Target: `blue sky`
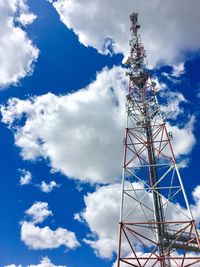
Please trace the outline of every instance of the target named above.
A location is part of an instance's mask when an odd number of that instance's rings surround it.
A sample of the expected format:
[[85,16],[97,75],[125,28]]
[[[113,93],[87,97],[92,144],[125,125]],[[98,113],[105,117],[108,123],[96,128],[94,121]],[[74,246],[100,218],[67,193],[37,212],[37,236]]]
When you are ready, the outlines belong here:
[[[188,5],[188,1],[169,1],[167,5],[160,1],[152,1],[151,7],[147,1],[127,1],[127,6],[123,6],[123,0],[113,1],[76,1],[58,0],[53,2],[44,0],[32,1],[8,0],[0,3],[0,16],[3,22],[2,33],[0,39],[0,60],[1,128],[0,150],[1,180],[0,208],[1,214],[0,229],[0,266],[35,266],[44,267],[65,266],[69,267],[102,266],[112,266],[115,259],[119,205],[119,188],[122,159],[122,144],[125,121],[125,96],[127,88],[127,79],[124,68],[121,64],[123,58],[128,52],[129,24],[129,14],[134,11],[138,11],[142,27],[141,32],[153,76],[161,90],[159,99],[165,110],[173,109],[168,123],[174,130],[174,149],[181,166],[181,172],[190,203],[196,207],[195,216],[198,224],[200,220],[199,176],[199,125],[200,79],[199,75],[200,59],[200,39],[198,35],[199,11],[199,1],[193,1],[192,5]],[[196,192],[194,199],[191,192]],[[41,216],[39,221],[34,217]]]

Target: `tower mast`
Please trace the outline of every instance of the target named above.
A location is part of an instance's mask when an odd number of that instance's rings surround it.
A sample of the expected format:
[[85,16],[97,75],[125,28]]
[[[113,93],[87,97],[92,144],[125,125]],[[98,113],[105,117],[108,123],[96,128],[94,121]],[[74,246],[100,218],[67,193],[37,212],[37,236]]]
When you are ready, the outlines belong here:
[[[130,16],[131,24],[130,55],[126,62],[129,66],[127,74],[129,77],[129,91],[127,97],[127,126],[125,130],[124,151],[124,161],[122,181],[122,190],[119,234],[118,267],[131,266],[147,267],[154,266],[166,267],[185,266],[199,266],[200,258],[200,242],[198,232],[191,211],[172,148],[171,140],[172,134],[167,131],[166,123],[160,111],[159,105],[156,96],[158,89],[155,88],[155,83],[151,80],[150,73],[145,63],[145,51],[138,32],[139,26],[137,13],[134,13]],[[182,205],[182,207],[176,203],[179,201]]]

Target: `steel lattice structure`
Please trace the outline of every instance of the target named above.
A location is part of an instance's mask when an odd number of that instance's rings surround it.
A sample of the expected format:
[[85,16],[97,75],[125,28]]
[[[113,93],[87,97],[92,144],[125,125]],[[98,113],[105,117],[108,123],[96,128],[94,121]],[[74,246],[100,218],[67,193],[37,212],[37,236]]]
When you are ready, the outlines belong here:
[[150,73],[145,63],[145,51],[138,33],[139,26],[137,13],[133,13],[130,17],[132,23],[131,28],[130,51],[130,55],[126,62],[129,66],[127,74],[130,78],[129,91],[127,97],[127,126],[125,130],[124,149],[124,163],[122,181],[122,197],[119,230],[119,239],[118,262],[117,267],[131,266],[148,267],[152,266],[169,267],[173,267],[200,266],[200,242],[198,232],[191,211],[181,178],[171,144],[172,134],[167,131],[165,119],[161,113],[156,95],[158,91],[154,82],[151,80]]

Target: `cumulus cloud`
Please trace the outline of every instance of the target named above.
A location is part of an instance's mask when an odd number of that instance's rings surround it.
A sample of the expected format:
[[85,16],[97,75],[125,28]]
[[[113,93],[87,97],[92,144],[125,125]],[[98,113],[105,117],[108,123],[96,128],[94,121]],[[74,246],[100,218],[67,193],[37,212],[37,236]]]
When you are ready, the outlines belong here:
[[[173,137],[172,141],[171,142],[173,146],[173,150],[175,154],[176,157],[178,157],[182,155],[186,155],[190,153],[196,142],[196,139],[193,133],[194,127],[195,117],[193,116],[191,116],[188,122],[182,127],[178,127],[175,125],[170,125],[168,122],[166,125],[168,132],[171,132]],[[185,142],[182,140],[186,140]]]
[[[171,119],[176,120],[178,116],[184,113],[184,110],[182,106],[181,105],[188,102],[187,100],[181,92],[177,91],[171,91],[167,84],[159,81],[157,77],[155,77],[153,81],[155,82],[156,86],[156,90],[160,91],[159,92],[158,96],[159,98],[161,97],[160,109],[166,119]],[[165,76],[167,75],[168,78],[172,79],[170,75],[167,73],[161,73]]]
[[46,202],[35,202],[30,208],[25,211],[25,213],[31,217],[31,221],[34,223],[39,223],[43,222],[46,218],[53,215],[52,211],[49,210],[48,203]]
[[[39,188],[42,192],[46,193],[50,193],[53,189],[58,188],[60,185],[55,182],[57,181],[51,181],[48,183],[44,182],[46,181],[41,181],[41,183],[39,184],[34,185]],[[23,169],[18,169],[18,171],[20,174],[20,185],[22,186],[26,185],[31,184],[32,180],[32,175],[30,171]]]
[[93,193],[87,194],[84,198],[85,205],[86,207],[84,211],[80,214],[80,219],[76,214],[76,219],[82,220],[86,222],[90,229],[90,230],[94,237],[94,239],[85,239],[85,242],[91,245],[94,249],[97,254],[98,255],[104,258],[111,258],[113,252],[117,250],[117,237],[118,233],[119,211],[121,199],[121,184],[112,184],[114,185],[104,186],[99,188]]
[[32,173],[31,175],[30,171],[23,169],[18,169],[18,170],[20,174],[20,184],[21,186],[26,185],[31,183],[32,177]]
[[164,90],[160,92],[162,93],[160,94],[163,99],[165,99],[166,104],[161,105],[161,109],[162,113],[166,115],[167,118],[173,119],[177,119],[177,118],[180,114],[184,113],[184,109],[180,106],[180,104],[185,103],[187,103],[187,101],[183,95],[182,93],[178,92],[177,91],[173,92],[167,89]]
[[21,27],[22,25],[25,26],[33,22],[36,17],[35,15],[29,12],[28,7],[25,0],[2,0],[0,3],[0,12],[1,28],[0,51],[0,87],[4,87],[9,85],[13,83],[17,83],[20,79],[31,73],[33,69],[33,64],[36,60],[38,58],[39,50],[36,48],[28,37],[26,33]]
[[[2,109],[3,119],[4,123],[9,123],[12,130],[16,129],[15,136],[16,145],[22,148],[22,153],[23,158],[32,160],[41,156],[50,160],[52,168],[61,172],[70,177],[74,177],[81,180],[95,182],[103,182],[114,179],[121,174],[123,143],[122,145],[125,123],[125,100],[127,85],[127,81],[124,76],[125,71],[119,67],[115,67],[111,70],[105,69],[97,75],[97,79],[87,87],[74,93],[63,96],[57,96],[49,93],[45,95],[24,101],[16,98],[10,99],[8,106]],[[15,127],[15,122],[25,114],[27,119],[24,126],[19,126]]]
[[[118,236],[118,230],[119,216],[121,193],[121,184],[113,184],[106,186],[98,187],[95,192],[87,194],[84,198],[85,205],[85,209],[80,213],[75,215],[75,219],[81,222],[85,222],[88,226],[90,230],[90,238],[85,238],[84,241],[92,247],[97,255],[103,258],[111,258],[113,254],[117,252]],[[183,217],[185,220],[184,214],[188,214],[187,213],[186,209],[182,207],[178,204],[175,206],[170,206],[167,213],[168,219],[175,219]],[[200,186],[197,186],[193,192],[193,196],[195,203],[191,208],[197,223],[199,223],[200,219],[200,211],[199,207],[200,203],[200,199],[199,194]],[[140,221],[144,220],[140,205],[134,210],[134,214],[130,215],[135,217],[131,217],[130,221]],[[124,211],[125,215],[134,205],[134,201],[132,198],[131,201],[125,201]],[[149,208],[151,208],[152,200],[150,195],[146,195],[148,196],[143,199],[143,203]],[[152,215],[151,209],[145,209],[146,215],[150,218]],[[132,185],[136,188],[142,188],[142,185],[139,183],[135,183]],[[141,230],[143,235],[148,236],[150,232],[143,229]],[[135,243],[138,247],[138,251],[141,251],[141,248]],[[125,246],[126,242],[122,245]],[[143,194],[143,191],[140,193]]]
[[[15,98],[11,98],[6,105],[1,107],[2,121],[7,124],[15,133],[15,144],[22,149],[21,154],[24,159],[33,160],[42,157],[49,160],[51,165],[54,170],[59,171],[69,177],[84,181],[105,183],[117,181],[121,175],[123,147],[122,143],[126,119],[125,102],[127,91],[127,80],[124,76],[125,70],[120,67],[115,67],[110,70],[106,69],[97,74],[97,79],[85,88],[74,93],[61,96],[57,96],[50,93],[38,97],[34,97],[26,100],[22,100]],[[174,136],[174,147],[177,158],[178,157],[189,153],[195,143],[195,138],[192,132],[193,130],[192,118],[188,124],[180,126],[172,126],[168,125]],[[23,117],[23,124],[20,123]]]
[[30,265],[27,267],[67,267],[62,265],[54,265],[48,257],[43,257],[43,259],[41,261],[38,265]]
[[184,74],[185,70],[184,63],[180,63],[176,65],[175,65],[173,69],[172,76],[178,78],[179,78],[180,75]]
[[31,217],[30,222],[24,221],[21,222],[21,240],[31,249],[50,249],[57,248],[63,245],[67,248],[74,249],[80,245],[76,237],[75,233],[68,230],[60,227],[52,231],[49,226],[41,227],[35,225],[41,223],[48,217],[53,215],[52,211],[48,207],[48,203],[44,202],[35,202],[29,209],[24,212]]
[[128,43],[130,23],[129,16],[131,12],[139,12],[139,19],[142,26],[141,31],[142,37],[147,53],[149,62],[151,66],[162,65],[175,65],[174,76],[183,71],[180,67],[182,62],[185,60],[184,55],[184,51],[196,51],[200,49],[200,39],[198,26],[200,21],[199,16],[200,2],[195,0],[191,3],[186,0],[169,1],[155,0],[150,1],[148,0],[127,0],[125,4],[123,0],[114,0],[110,1],[104,0],[85,0],[84,2],[80,0],[53,0],[52,3],[60,16],[61,21],[69,28],[73,30],[78,36],[80,41],[86,46],[91,46],[104,53],[108,52],[107,43],[113,43],[113,49],[115,53],[121,52],[127,55],[128,51]]
[[[26,266],[29,267],[66,267],[68,266],[54,265],[48,257],[46,256],[47,257],[43,257],[40,263],[35,265],[35,263],[33,266],[33,264]],[[20,265],[10,264],[12,265],[3,266],[6,267],[22,267],[24,266]]]
[[37,17],[33,14],[31,13],[25,14],[27,13],[22,13],[17,19],[18,23],[19,22],[24,26],[26,26],[32,23],[33,23],[33,22],[36,18]]
[[44,181],[42,181],[40,185],[40,187],[39,185],[41,191],[47,193],[49,193],[55,188],[60,186],[54,181],[49,182],[51,183],[47,183]]
[[67,248],[72,249],[74,249],[80,245],[76,238],[75,233],[67,230],[68,229],[62,228],[60,227],[55,230],[50,229],[49,225],[44,227],[39,227],[35,225],[31,222],[23,221],[21,227],[21,240],[31,249],[37,250],[38,249],[42,250],[43,249],[50,249],[57,248],[63,245]]

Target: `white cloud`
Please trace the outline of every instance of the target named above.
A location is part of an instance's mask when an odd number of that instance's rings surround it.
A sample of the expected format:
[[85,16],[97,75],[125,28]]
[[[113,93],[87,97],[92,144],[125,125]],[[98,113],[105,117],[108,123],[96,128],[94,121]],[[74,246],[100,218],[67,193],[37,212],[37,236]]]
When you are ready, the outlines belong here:
[[[157,77],[156,76],[153,80],[153,83],[154,81],[156,85],[155,89],[159,92],[158,97],[161,97],[160,109],[166,119],[170,118],[171,119],[177,119],[178,116],[184,112],[184,110],[181,106],[181,104],[189,102],[187,100],[181,92],[177,91],[171,91],[166,83],[160,82],[159,81]],[[174,81],[169,74],[164,72],[163,75],[170,79]]]
[[27,267],[67,267],[62,265],[54,265],[48,257],[42,257],[44,258],[40,261],[42,262],[37,265],[30,265]]
[[[54,265],[48,257],[46,256],[47,257],[43,257],[40,263],[35,265],[35,263],[33,266],[33,264],[26,266],[29,267],[66,267],[68,266]],[[12,265],[3,266],[6,267],[22,267],[24,266],[20,265],[10,264]]]
[[21,186],[26,185],[31,183],[32,177],[32,173],[31,175],[30,171],[23,169],[18,169],[18,170],[21,175],[20,176],[20,184]]
[[167,79],[175,84],[180,83],[180,79],[179,79],[181,75],[183,75],[185,72],[185,66],[183,62],[179,63],[178,62],[175,66],[174,64],[171,72],[162,72],[162,75],[167,78]]
[[[65,174],[66,176],[84,181],[105,183],[118,180],[121,175],[122,164],[123,146],[122,142],[123,138],[126,118],[125,107],[125,101],[127,90],[127,80],[124,76],[125,70],[119,67],[115,67],[111,70],[105,69],[97,75],[97,79],[87,87],[74,93],[62,96],[58,96],[48,93],[48,94],[26,100],[22,100],[15,98],[9,99],[7,106],[1,106],[2,121],[7,124],[15,133],[15,144],[22,149],[21,154],[24,159],[29,160],[34,160],[41,157],[49,160],[52,168]],[[169,126],[168,130],[173,131],[175,152],[177,157],[181,155],[187,155],[191,150],[195,143],[195,138],[192,132],[193,129],[192,118],[189,124],[178,126]],[[25,115],[26,121],[20,127],[20,119]],[[183,137],[181,140],[179,136]]]
[[[142,0],[126,0],[125,5],[123,0],[114,0],[110,1],[104,0],[53,0],[53,5],[59,14],[61,20],[67,27],[72,29],[78,35],[80,42],[87,46],[92,46],[104,53],[105,41],[109,38],[113,39],[114,43],[113,48],[116,53],[121,52],[128,53],[128,44],[130,23],[129,16],[131,12],[139,12],[139,20],[142,26],[141,30],[142,36],[150,65],[154,66],[158,64],[164,65],[168,64],[178,66],[184,59],[184,51],[196,51],[200,49],[199,25],[200,21],[199,15],[200,3],[198,0],[194,0],[192,4],[186,0],[179,0],[175,1],[171,0],[163,2],[162,0]],[[174,74],[177,74],[176,69]]]
[[40,189],[41,191],[47,193],[49,193],[55,188],[60,186],[54,181],[51,181],[49,184],[44,181],[42,181],[40,185]]
[[177,119],[178,116],[184,112],[184,110],[181,106],[180,108],[180,104],[185,103],[187,103],[187,101],[183,95],[182,93],[176,91],[174,92],[171,91],[166,88],[165,90],[161,91],[161,92],[160,96],[164,98],[162,99],[165,99],[166,104],[161,105],[161,110],[163,113],[163,114],[167,116],[167,118],[173,119]]
[[[112,185],[98,187],[95,192],[87,194],[84,198],[85,205],[85,209],[80,213],[75,215],[75,219],[81,222],[85,222],[88,226],[90,230],[90,237],[83,240],[92,247],[97,255],[103,258],[111,258],[113,254],[117,252],[118,238],[118,230],[119,216],[121,193],[121,184],[114,184]],[[197,223],[200,223],[200,198],[199,196],[200,186],[197,186],[193,193],[195,204],[191,207],[192,211]],[[168,216],[170,216],[170,220],[177,219],[178,215],[180,220],[180,214],[187,214],[186,210],[182,207],[177,204],[176,205],[182,212],[180,213],[175,209],[171,207],[168,211]],[[131,221],[142,221],[143,217],[140,206],[138,206],[134,212],[133,218],[135,219]],[[126,201],[126,205],[124,206],[125,214],[134,206],[134,200],[130,201]],[[149,194],[144,200],[145,203],[150,209],[152,200]],[[141,184],[137,183],[133,183],[135,188],[141,188]],[[141,230],[143,235],[148,236],[149,232],[145,232],[144,228]],[[152,216],[152,213],[148,213],[151,211],[145,210],[147,217]],[[138,251],[140,251],[141,247],[138,247]],[[126,245],[126,241],[124,245],[122,246]]]
[[76,213],[75,215],[74,213],[74,220],[76,220],[80,222],[84,222],[82,218],[81,219],[81,214],[80,213]]
[[[23,158],[32,160],[41,156],[49,159],[52,167],[70,177],[74,177],[84,181],[99,182],[103,182],[115,179],[121,174],[123,144],[122,143],[124,133],[125,121],[125,98],[127,86],[127,81],[124,74],[125,72],[121,67],[115,67],[111,70],[105,69],[97,75],[97,79],[87,87],[74,93],[63,96],[57,96],[49,93],[45,95],[24,101],[14,98],[9,101],[9,106],[2,109],[3,121],[10,124],[11,129],[17,129],[15,136],[16,145],[22,148],[22,153]],[[21,118],[22,114],[26,114],[27,119],[24,126],[15,128],[14,122]]]
[[67,248],[74,249],[80,245],[76,237],[75,233],[68,230],[60,227],[54,230],[50,229],[50,226],[40,227],[36,226],[36,224],[41,223],[48,217],[53,215],[52,211],[48,207],[48,203],[44,202],[35,202],[29,209],[24,212],[31,217],[30,222],[24,221],[21,222],[21,240],[31,249],[48,249],[57,248],[62,245]]
[[33,14],[31,13],[27,13],[29,14],[22,13],[17,20],[18,21],[24,26],[26,26],[32,23],[33,23],[33,22],[36,18],[37,17]]
[[194,146],[196,142],[195,135],[194,137],[193,131],[195,118],[193,115],[186,124],[182,127],[178,127],[175,125],[173,126],[168,123],[166,125],[168,132],[171,132],[173,136],[173,138],[171,141],[175,155],[178,158],[180,156],[189,154]]
[[179,169],[183,168],[187,168],[189,164],[190,161],[189,158],[185,158],[185,159],[181,161],[177,164]]
[[67,248],[72,249],[74,249],[80,245],[76,238],[75,233],[67,230],[68,229],[62,228],[60,227],[55,230],[50,229],[49,226],[41,227],[36,226],[31,222],[29,222],[23,221],[21,227],[21,240],[31,249],[35,249],[33,250],[40,249],[48,249],[57,248],[63,245]]
[[173,69],[172,76],[178,78],[179,78],[180,75],[184,74],[185,70],[184,63],[180,63],[178,64],[174,66],[173,65]]
[[[97,254],[98,255],[104,258],[111,258],[113,252],[117,250],[117,239],[118,231],[119,213],[121,194],[121,184],[114,184],[107,186],[99,187],[94,193],[90,193],[86,196],[84,198],[86,209],[80,214],[80,218],[86,222],[95,238],[93,239],[85,239],[85,242],[91,245],[94,249]],[[76,217],[78,219],[77,214]]]
[[31,217],[32,224],[33,223],[39,223],[43,222],[46,218],[53,215],[53,213],[49,210],[47,202],[35,202],[29,209],[24,212]]
[[[30,171],[23,169],[18,169],[18,171],[20,174],[20,184],[21,186],[31,184],[32,178],[32,173],[31,175]],[[41,183],[40,184],[36,184],[35,186],[40,188],[41,191],[46,193],[50,193],[53,189],[58,187],[61,186],[57,184],[56,181],[51,181],[48,183],[44,182],[46,181],[41,181]]]
[[38,58],[39,51],[33,44],[29,39],[26,33],[20,26],[20,24],[17,26],[15,22],[21,23],[22,25],[26,25],[33,22],[35,15],[29,12],[28,7],[25,0],[2,0],[0,3],[0,12],[1,28],[0,51],[0,60],[1,64],[0,73],[0,87],[4,87],[9,85],[13,83],[17,83],[20,79],[31,73],[33,69],[33,65],[34,61]]

